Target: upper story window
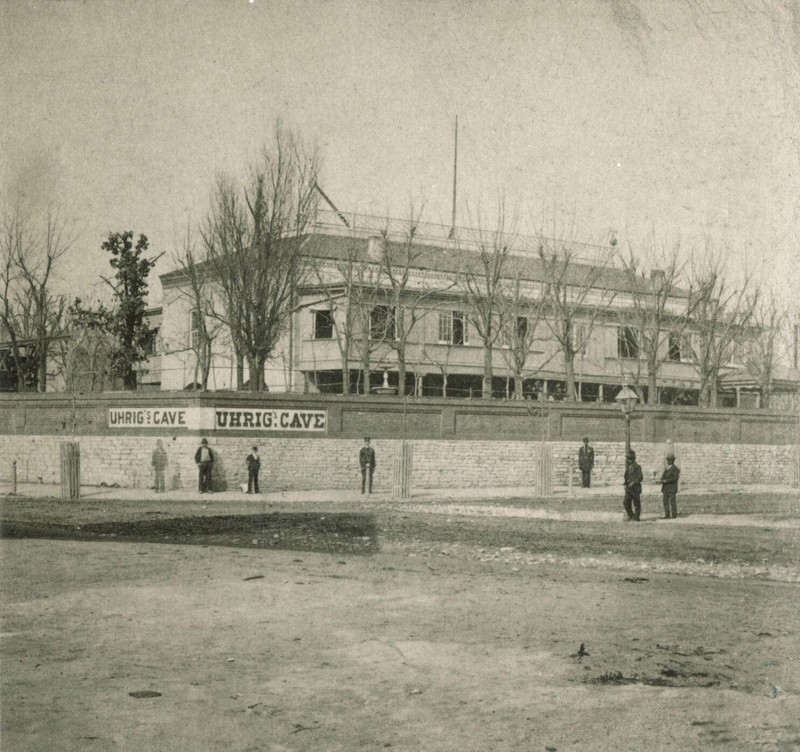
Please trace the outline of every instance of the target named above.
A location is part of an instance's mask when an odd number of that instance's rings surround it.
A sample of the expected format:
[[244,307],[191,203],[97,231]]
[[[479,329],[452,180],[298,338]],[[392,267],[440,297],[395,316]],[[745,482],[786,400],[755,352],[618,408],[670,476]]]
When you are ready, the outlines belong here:
[[683,332],[680,338],[680,350],[679,348],[681,362],[696,362],[696,345],[697,339],[695,335],[689,332]]
[[516,323],[516,336],[518,341],[523,341],[527,338],[528,334],[528,318],[524,316],[518,316]]
[[370,313],[370,339],[377,340],[396,340],[396,317],[394,307],[380,305],[373,307]]
[[159,354],[159,344],[160,330],[157,326],[151,329],[152,333],[151,338],[149,342],[145,352],[146,356],[154,356]]
[[639,354],[639,347],[636,332],[632,327],[622,326],[618,328],[617,344],[618,358],[638,358]]
[[468,344],[468,334],[467,317],[465,313],[460,311],[448,311],[439,313],[439,321],[438,342],[456,345],[463,345]]
[[746,345],[739,340],[735,340],[730,343],[727,349],[727,356],[728,364],[733,365],[741,365],[745,362],[747,349],[746,350]]
[[681,354],[681,338],[677,333],[670,332],[668,338],[668,360],[674,362],[680,362],[682,359]]
[[576,324],[574,328],[574,340],[573,342],[576,354],[584,356],[588,355],[589,335],[589,327],[585,324]]
[[328,310],[317,310],[312,312],[313,316],[313,339],[332,339],[334,323],[332,312]]

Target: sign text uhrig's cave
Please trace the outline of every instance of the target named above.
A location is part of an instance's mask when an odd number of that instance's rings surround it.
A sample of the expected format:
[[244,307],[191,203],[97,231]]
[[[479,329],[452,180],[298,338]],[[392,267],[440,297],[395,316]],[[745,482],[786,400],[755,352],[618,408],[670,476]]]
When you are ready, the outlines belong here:
[[193,408],[151,407],[147,408],[108,408],[108,426],[114,428],[129,428],[133,427],[150,428],[154,427],[177,428],[195,428],[197,410]]
[[314,432],[324,432],[326,428],[326,418],[327,414],[325,410],[258,409],[228,409],[216,408],[215,428],[219,429]]

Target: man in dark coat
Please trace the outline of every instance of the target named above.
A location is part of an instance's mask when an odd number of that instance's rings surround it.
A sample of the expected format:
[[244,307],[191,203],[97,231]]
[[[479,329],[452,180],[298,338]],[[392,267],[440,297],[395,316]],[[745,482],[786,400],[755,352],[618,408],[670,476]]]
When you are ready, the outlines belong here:
[[214,459],[214,455],[208,444],[207,438],[203,438],[200,446],[197,450],[195,456],[195,461],[199,469],[199,493],[207,493],[211,491],[211,486],[212,470]]
[[627,521],[639,521],[641,510],[641,495],[643,475],[641,467],[636,462],[636,455],[634,451],[630,450],[627,455],[627,463],[624,478],[625,495],[623,504],[627,517]]
[[594,464],[594,449],[589,446],[589,439],[585,436],[583,443],[579,450],[579,465],[582,475],[582,487],[589,488],[591,481],[591,474]]
[[666,456],[667,466],[664,471],[661,478],[662,490],[662,495],[665,519],[677,518],[677,510],[676,499],[680,469],[675,463],[675,454],[671,450]]
[[365,445],[361,449],[359,455],[359,460],[362,477],[362,486],[361,493],[364,494],[366,488],[368,493],[371,493],[373,477],[376,465],[376,457],[374,449],[370,445],[370,437],[364,439]]
[[257,447],[253,446],[251,453],[247,456],[246,460],[248,471],[248,488],[247,493],[259,493],[258,478],[260,467],[260,460]]

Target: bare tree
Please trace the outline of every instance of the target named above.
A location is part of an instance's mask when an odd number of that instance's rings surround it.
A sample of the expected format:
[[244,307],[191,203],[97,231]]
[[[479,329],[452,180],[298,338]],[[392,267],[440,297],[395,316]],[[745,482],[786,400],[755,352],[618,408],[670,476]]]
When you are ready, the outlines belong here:
[[501,319],[503,345],[501,353],[514,381],[514,399],[524,399],[523,388],[525,378],[531,377],[547,363],[541,363],[532,368],[530,356],[535,343],[543,340],[544,319],[548,309],[548,300],[545,286],[537,284],[538,290],[530,289],[531,283],[526,283],[518,270],[507,284],[506,290],[500,302],[503,312]]
[[458,347],[451,342],[442,344],[435,350],[431,351],[428,349],[427,344],[423,344],[420,355],[422,362],[426,362],[436,367],[439,371],[442,377],[442,396],[447,397],[448,384],[451,362],[451,357],[454,351]]
[[350,394],[350,361],[356,358],[360,359],[366,394],[369,389],[369,375],[371,354],[383,340],[370,338],[370,314],[378,298],[380,265],[370,261],[362,250],[354,235],[350,240],[344,258],[332,260],[318,258],[312,268],[316,284],[328,307],[334,337],[340,354],[342,374],[342,385],[341,394]]
[[206,257],[220,291],[221,304],[214,307],[213,315],[229,329],[237,361],[237,389],[243,389],[243,359],[247,360],[251,391],[263,391],[265,365],[290,322],[295,293],[301,273],[301,256],[306,234],[316,218],[317,193],[314,187],[320,169],[317,149],[308,150],[297,136],[277,123],[272,146],[264,148],[260,162],[254,166],[244,186],[240,187],[231,179],[219,177],[214,190],[210,212],[201,230]]
[[388,222],[381,234],[380,263],[381,275],[380,280],[381,288],[378,292],[376,310],[384,312],[384,316],[372,316],[370,338],[384,340],[397,355],[399,393],[404,396],[406,389],[406,376],[409,344],[416,326],[431,310],[430,302],[434,296],[453,286],[443,286],[433,282],[422,270],[426,248],[417,241],[418,230],[421,214],[412,206],[400,241],[389,240]]
[[214,341],[220,332],[221,324],[213,315],[215,308],[212,267],[198,252],[190,229],[182,242],[181,249],[174,259],[183,283],[177,287],[179,293],[189,302],[192,320],[187,345],[194,354],[194,371],[193,384],[199,384],[202,391],[207,390],[212,361],[212,350]]
[[566,385],[566,400],[577,401],[577,394],[574,363],[575,355],[584,349],[589,339],[597,318],[614,300],[616,293],[601,283],[610,259],[610,255],[592,264],[578,262],[573,248],[568,242],[553,240],[539,235],[537,251],[541,262],[549,310],[545,320],[563,355]]
[[66,225],[54,210],[48,210],[41,233],[36,233],[32,227],[34,223],[17,202],[13,208],[4,212],[2,235],[0,239],[0,322],[10,343],[11,357],[15,367],[18,391],[23,391],[34,386],[40,391],[47,391],[48,361],[52,343],[63,333],[66,308],[65,297],[53,291],[59,264],[72,245],[72,239],[66,234]]
[[63,376],[66,390],[70,392],[95,392],[117,388],[119,379],[113,373],[113,355],[114,344],[113,337],[105,329],[86,325],[85,321],[80,320],[80,302],[77,306],[70,306],[68,313],[64,338],[59,339],[55,356]]
[[692,330],[694,335],[693,364],[700,380],[700,406],[716,406],[723,373],[733,356],[736,342],[747,336],[759,298],[758,291],[752,289],[748,277],[739,287],[734,287],[727,278],[725,266],[720,256],[706,250],[704,262],[693,266],[691,284],[693,299],[690,304],[694,314]]
[[[676,356],[698,299],[677,289],[683,274],[685,266],[680,257],[680,247],[677,243],[670,249],[657,249],[653,241],[635,249],[629,242],[626,253],[620,252],[619,257],[627,279],[627,288],[632,304],[631,308],[620,317],[635,332],[637,353],[637,384],[641,382],[640,369],[642,363],[646,366],[647,394],[647,404],[659,403],[658,375],[664,363]],[[649,265],[650,272],[648,277],[646,269]]]
[[477,252],[462,250],[463,268],[460,277],[463,294],[470,312],[470,316],[483,347],[483,373],[482,396],[486,400],[492,397],[493,364],[493,350],[503,327],[504,309],[501,302],[505,294],[504,281],[505,269],[511,246],[516,236],[516,231],[506,233],[504,204],[501,200],[495,230],[485,231],[480,220],[473,234]]
[[787,341],[786,337],[789,321],[788,312],[781,307],[772,295],[761,294],[753,309],[751,325],[754,330],[744,343],[744,363],[749,373],[756,381],[759,387],[760,398],[760,407],[766,409],[770,408],[773,392],[773,383],[776,371],[783,357],[788,354]]

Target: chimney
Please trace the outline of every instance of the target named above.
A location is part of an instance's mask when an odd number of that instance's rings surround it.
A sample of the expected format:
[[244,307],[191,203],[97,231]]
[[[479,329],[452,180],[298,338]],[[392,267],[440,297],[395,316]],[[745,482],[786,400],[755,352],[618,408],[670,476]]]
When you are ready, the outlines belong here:
[[385,244],[386,242],[384,238],[378,236],[374,236],[367,239],[367,260],[374,262],[381,262],[385,252]]

